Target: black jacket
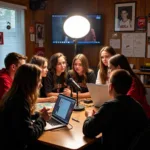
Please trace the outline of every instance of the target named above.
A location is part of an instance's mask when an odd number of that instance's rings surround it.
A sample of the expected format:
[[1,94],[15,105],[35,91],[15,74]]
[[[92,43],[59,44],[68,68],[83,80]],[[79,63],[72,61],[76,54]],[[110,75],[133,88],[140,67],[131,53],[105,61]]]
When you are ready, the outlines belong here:
[[98,135],[100,133],[102,133],[102,137],[103,145],[104,149],[115,150],[127,150],[131,142],[138,133],[142,131],[147,124],[147,118],[145,113],[143,109],[139,103],[138,103],[133,99],[128,96],[120,96],[115,99],[115,100],[107,102],[102,105],[97,113],[92,117],[88,117],[85,121],[83,127],[83,132],[86,136],[90,137],[94,137]]
[[1,149],[7,150],[8,149],[17,149],[22,150],[27,149],[29,145],[30,145],[37,140],[38,137],[43,133],[45,125],[46,125],[45,121],[40,117],[39,117],[33,122],[31,119],[30,111],[28,102],[27,101],[21,94],[22,93],[18,93],[8,100],[3,111],[0,111],[0,131],[1,135],[0,137]]

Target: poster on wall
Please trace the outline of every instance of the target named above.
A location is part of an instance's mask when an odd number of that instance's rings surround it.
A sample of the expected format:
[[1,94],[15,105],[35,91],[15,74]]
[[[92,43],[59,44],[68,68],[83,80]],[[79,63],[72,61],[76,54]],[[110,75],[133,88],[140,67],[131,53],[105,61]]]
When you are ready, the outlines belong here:
[[135,29],[135,19],[136,3],[134,2],[123,2],[121,3],[116,3],[115,6],[115,20],[114,18],[115,23],[115,27],[114,31],[134,31]]
[[3,32],[0,32],[0,45],[3,45],[4,43],[4,41]]
[[36,43],[43,43],[44,41],[44,34],[45,30],[44,32],[45,28],[44,30],[44,24],[40,23],[36,23]]
[[145,31],[147,27],[147,17],[145,16],[140,16],[136,18],[136,30],[141,31]]
[[122,54],[126,56],[127,57],[145,57],[146,41],[146,33],[123,33],[122,36]]

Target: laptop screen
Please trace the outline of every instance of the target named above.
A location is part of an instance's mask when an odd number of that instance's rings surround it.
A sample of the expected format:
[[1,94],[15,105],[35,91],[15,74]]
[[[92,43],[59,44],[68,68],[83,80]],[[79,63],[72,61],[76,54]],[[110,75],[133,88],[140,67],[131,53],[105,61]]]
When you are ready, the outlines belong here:
[[54,109],[52,113],[52,116],[67,124],[69,122],[72,112],[74,108],[75,103],[76,103],[75,99],[74,99],[70,97],[65,96],[61,94],[59,94],[58,98],[55,105]]

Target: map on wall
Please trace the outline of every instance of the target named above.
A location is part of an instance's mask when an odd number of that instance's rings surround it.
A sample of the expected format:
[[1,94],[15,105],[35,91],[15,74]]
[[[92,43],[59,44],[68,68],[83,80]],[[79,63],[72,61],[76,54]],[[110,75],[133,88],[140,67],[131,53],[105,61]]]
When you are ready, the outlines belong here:
[[146,41],[146,33],[122,33],[122,48],[121,50],[123,55],[125,55],[127,57],[145,57]]

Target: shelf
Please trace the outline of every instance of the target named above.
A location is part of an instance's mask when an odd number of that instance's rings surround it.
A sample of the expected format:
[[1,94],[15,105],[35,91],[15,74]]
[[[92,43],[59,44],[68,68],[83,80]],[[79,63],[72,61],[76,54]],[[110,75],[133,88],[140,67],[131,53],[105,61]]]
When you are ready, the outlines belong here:
[[150,85],[144,85],[145,88],[150,88]]
[[138,71],[140,72],[135,72],[135,74],[142,75],[150,75],[150,72],[144,72]]
[[134,73],[137,74],[140,78],[141,82],[143,83],[145,88],[150,88],[150,84],[146,84],[148,83],[149,80],[150,82],[150,72],[146,72],[138,71]]

